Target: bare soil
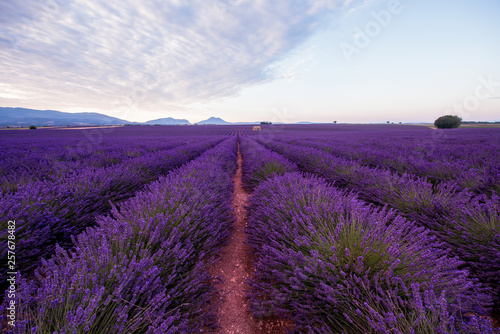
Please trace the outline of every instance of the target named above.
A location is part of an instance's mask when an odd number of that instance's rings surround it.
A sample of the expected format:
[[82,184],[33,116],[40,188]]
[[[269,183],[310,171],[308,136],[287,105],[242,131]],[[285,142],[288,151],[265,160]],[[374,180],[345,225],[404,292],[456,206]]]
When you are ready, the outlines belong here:
[[250,334],[285,333],[290,326],[289,321],[281,319],[271,319],[261,320],[253,317],[248,307],[248,301],[244,291],[250,289],[245,282],[251,276],[252,270],[252,264],[249,246],[245,244],[246,236],[244,229],[247,223],[247,215],[245,205],[249,194],[242,188],[242,172],[241,168],[242,158],[238,146],[238,166],[237,171],[233,178],[234,186],[233,200],[232,205],[237,219],[229,241],[225,248],[221,252],[219,261],[214,266],[211,271],[212,275],[222,277],[223,282],[218,285],[219,290],[222,297],[221,307],[217,316],[217,322],[220,327],[216,332],[222,334],[232,334],[241,333]]

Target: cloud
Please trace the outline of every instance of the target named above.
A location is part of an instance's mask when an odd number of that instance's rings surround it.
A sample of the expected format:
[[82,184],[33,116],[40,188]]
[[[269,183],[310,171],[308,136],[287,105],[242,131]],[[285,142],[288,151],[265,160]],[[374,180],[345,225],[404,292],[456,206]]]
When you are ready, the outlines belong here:
[[353,0],[349,0],[344,3],[345,6],[349,5],[349,9],[345,12],[344,17],[348,17],[351,16],[356,13],[362,11],[371,6],[376,4],[381,1],[379,0],[359,0],[355,1]]
[[17,100],[18,99],[24,99],[28,98],[30,94],[28,92],[21,90],[13,88],[8,84],[6,84],[0,83],[0,98]]
[[316,30],[328,12],[342,7],[348,0],[298,1],[278,0],[274,1],[232,0],[209,1],[195,0],[187,2],[177,1],[145,0],[141,1],[51,0],[45,2],[27,0],[20,2],[0,2],[0,76],[11,91],[29,92],[29,103],[35,101],[45,107],[67,109],[82,107],[104,109],[123,117],[132,110],[156,110],[180,108],[191,103],[201,103],[236,94],[244,87],[273,80],[272,71],[265,71],[268,67],[302,42]]

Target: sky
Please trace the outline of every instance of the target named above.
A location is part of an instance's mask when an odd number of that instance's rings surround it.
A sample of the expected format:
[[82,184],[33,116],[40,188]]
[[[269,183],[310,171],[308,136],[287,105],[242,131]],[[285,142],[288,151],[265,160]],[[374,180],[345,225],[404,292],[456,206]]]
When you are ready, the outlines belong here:
[[500,0],[305,0],[301,1],[285,0],[129,0],[0,0],[0,107],[17,107],[68,112],[97,112],[131,121],[144,121],[167,117],[186,119],[194,123],[213,116],[229,121],[318,122],[432,122],[441,115],[452,114],[467,120],[500,121]]

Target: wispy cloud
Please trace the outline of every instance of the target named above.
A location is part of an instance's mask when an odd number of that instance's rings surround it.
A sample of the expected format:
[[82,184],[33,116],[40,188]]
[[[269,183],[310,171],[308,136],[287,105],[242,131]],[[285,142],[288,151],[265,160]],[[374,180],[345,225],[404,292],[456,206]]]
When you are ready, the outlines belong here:
[[17,100],[22,99],[20,100],[25,99],[29,97],[30,95],[28,92],[21,90],[13,88],[8,84],[6,84],[0,83],[0,98]]
[[327,12],[343,6],[351,0],[296,1],[280,0],[273,1],[233,0],[208,1],[196,0],[187,2],[177,1],[146,0],[142,1],[50,0],[44,3],[36,0],[26,0],[21,2],[5,1],[0,2],[0,77],[4,85],[0,87],[0,104],[6,101],[6,94],[18,91],[29,92],[29,96],[17,94],[17,98],[26,98],[26,102],[33,102],[34,97],[42,107],[66,109],[77,108],[117,109],[160,110],[164,108],[181,108],[186,104],[203,102],[235,94],[246,86],[262,83],[274,79],[266,68],[303,41],[315,31]]
[[356,1],[350,0],[345,3],[345,5],[349,5],[352,3],[354,4],[345,12],[344,17],[347,17],[353,15],[353,14],[362,10],[376,3],[379,0],[368,0]]

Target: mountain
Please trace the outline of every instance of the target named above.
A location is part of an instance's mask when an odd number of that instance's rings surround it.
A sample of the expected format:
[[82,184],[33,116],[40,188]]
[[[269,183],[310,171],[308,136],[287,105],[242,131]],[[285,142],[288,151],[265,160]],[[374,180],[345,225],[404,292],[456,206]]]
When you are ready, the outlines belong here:
[[28,126],[32,125],[39,126],[64,126],[68,125],[73,126],[100,125],[113,125],[136,124],[125,120],[97,113],[68,113],[51,110],[37,110],[22,108],[18,108],[0,107],[0,126]]
[[188,120],[184,119],[177,119],[170,117],[166,117],[168,118],[162,118],[148,121],[142,124],[157,125],[189,125],[191,124]]
[[[151,120],[143,123],[131,122],[117,118],[98,113],[69,113],[52,110],[38,110],[23,108],[0,107],[0,126],[28,126],[32,125],[39,126],[92,126],[115,125],[130,125],[134,124],[155,125],[190,125],[191,123],[185,119],[177,119],[170,117]],[[205,125],[245,125],[260,124],[260,121],[250,122],[228,122],[218,117],[211,117],[196,124]],[[299,122],[295,124],[312,124],[309,122]],[[282,122],[273,122],[273,124],[286,124]]]
[[218,117],[210,117],[209,119],[198,122],[197,124],[202,125],[209,125],[207,124],[214,125],[220,125],[233,124],[228,122],[227,122],[222,119]]

